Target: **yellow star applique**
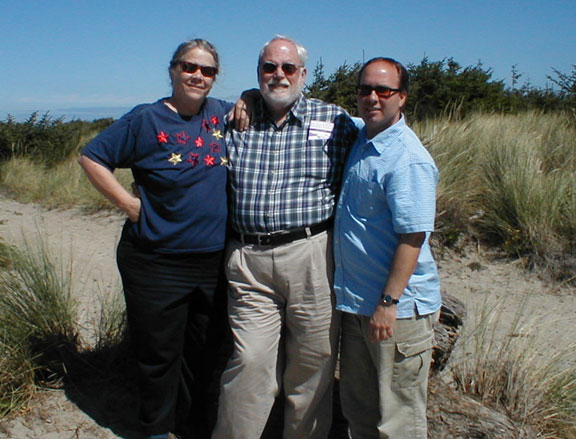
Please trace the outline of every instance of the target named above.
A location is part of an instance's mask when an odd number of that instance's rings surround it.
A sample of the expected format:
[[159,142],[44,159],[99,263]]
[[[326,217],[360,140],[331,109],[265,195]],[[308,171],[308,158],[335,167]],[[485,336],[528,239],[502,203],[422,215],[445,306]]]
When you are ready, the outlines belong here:
[[214,137],[220,140],[221,138],[222,140],[223,136],[220,130],[213,130],[212,135]]
[[172,153],[171,156],[171,158],[167,160],[170,162],[175,166],[179,163],[182,162],[181,154]]
[[220,160],[221,160],[220,165],[223,166],[227,166],[229,162],[228,158],[226,157],[221,157]]

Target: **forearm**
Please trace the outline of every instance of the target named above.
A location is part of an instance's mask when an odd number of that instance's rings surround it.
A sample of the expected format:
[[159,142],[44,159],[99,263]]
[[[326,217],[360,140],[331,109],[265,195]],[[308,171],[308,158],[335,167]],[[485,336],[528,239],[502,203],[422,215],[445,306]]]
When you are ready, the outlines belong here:
[[133,222],[137,220],[140,208],[140,200],[125,189],[119,182],[111,171],[98,163],[85,156],[81,156],[79,160],[80,167],[82,167],[90,181],[99,192],[118,208],[127,214]]
[[406,287],[416,267],[421,247],[424,242],[426,235],[424,231],[419,233],[405,234],[400,235],[400,240],[394,255],[387,282],[382,294],[387,294],[398,300]]
[[[405,234],[401,235],[399,243],[396,249],[386,285],[381,296],[388,295],[394,299],[399,300],[411,277],[417,264],[420,249],[425,239],[425,233]],[[395,326],[397,314],[397,309],[396,305],[379,302],[370,321],[371,327],[371,336],[373,340],[378,341],[386,340],[394,335]]]

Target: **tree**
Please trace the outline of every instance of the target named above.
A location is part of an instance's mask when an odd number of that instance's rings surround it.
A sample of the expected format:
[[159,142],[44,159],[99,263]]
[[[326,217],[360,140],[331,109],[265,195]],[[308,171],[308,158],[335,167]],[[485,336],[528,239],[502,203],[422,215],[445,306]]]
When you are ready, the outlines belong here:
[[550,80],[560,88],[560,93],[569,97],[573,97],[576,96],[576,65],[572,65],[572,70],[571,74],[565,74],[554,68],[552,69],[556,77],[551,76],[547,74],[547,78]]
[[[481,62],[464,68],[451,57],[438,61],[431,61],[425,56],[419,64],[410,64],[406,66],[409,73],[411,86],[405,112],[409,118],[419,120],[446,115],[453,117],[463,117],[475,111],[495,111],[507,113],[535,109],[547,112],[573,109],[576,102],[576,64],[569,75],[553,69],[556,77],[547,77],[560,87],[560,92],[554,92],[551,88],[539,89],[527,83],[518,88],[518,81],[523,74],[518,72],[516,65],[512,65],[512,89],[506,89],[502,80],[492,80],[492,70],[483,66]],[[314,68],[312,84],[305,88],[305,95],[339,105],[353,115],[357,115],[356,94],[357,76],[363,64],[357,63],[350,65],[345,62],[333,74],[326,78],[322,61]]]
[[435,117],[448,112],[458,116],[463,116],[475,110],[488,110],[501,109],[505,102],[504,85],[502,81],[492,80],[492,70],[484,68],[480,61],[476,65],[463,68],[452,58],[431,62],[425,56],[419,65],[410,64],[406,67],[410,75],[411,89],[406,108],[406,112],[416,119]]
[[356,94],[357,79],[358,73],[362,65],[358,62],[354,64],[350,65],[345,62],[331,75],[326,79],[324,72],[324,66],[320,60],[313,72],[314,79],[312,83],[303,90],[307,97],[320,99],[324,101],[336,104],[347,110],[351,115],[357,115]]

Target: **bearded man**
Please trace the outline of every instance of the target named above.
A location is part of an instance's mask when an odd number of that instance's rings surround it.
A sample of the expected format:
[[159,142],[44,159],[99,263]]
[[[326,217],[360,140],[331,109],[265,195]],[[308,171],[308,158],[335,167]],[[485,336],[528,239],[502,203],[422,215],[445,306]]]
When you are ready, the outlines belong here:
[[282,387],[285,394],[284,439],[326,438],[331,426],[332,392],[339,326],[335,311],[332,287],[333,271],[331,234],[335,202],[347,151],[355,139],[358,130],[343,109],[314,99],[307,99],[302,93],[306,75],[307,49],[289,38],[278,36],[264,45],[258,60],[258,79],[262,98],[257,104],[252,126],[245,132],[232,131],[228,136],[229,168],[229,212],[232,229],[228,250],[227,273],[230,286],[229,317],[234,338],[234,352],[223,375],[218,418],[213,439],[255,439],[261,436],[275,399]]

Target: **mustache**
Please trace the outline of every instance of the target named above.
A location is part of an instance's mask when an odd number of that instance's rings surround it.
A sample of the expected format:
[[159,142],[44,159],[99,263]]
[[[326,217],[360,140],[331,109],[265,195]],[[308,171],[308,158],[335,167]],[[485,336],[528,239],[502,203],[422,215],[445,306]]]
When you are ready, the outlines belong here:
[[283,86],[290,86],[290,85],[289,81],[285,80],[281,80],[279,81],[272,79],[267,83],[267,85],[272,86],[282,85]]

